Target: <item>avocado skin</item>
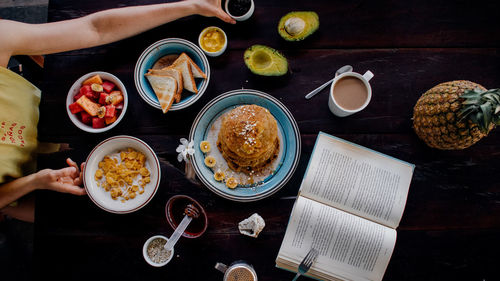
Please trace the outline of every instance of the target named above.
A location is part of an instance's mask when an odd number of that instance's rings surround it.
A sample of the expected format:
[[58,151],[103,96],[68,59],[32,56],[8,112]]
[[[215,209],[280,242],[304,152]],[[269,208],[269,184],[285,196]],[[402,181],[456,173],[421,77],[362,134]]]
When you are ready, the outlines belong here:
[[[299,41],[303,40],[315,32],[319,27],[319,17],[317,13],[313,11],[295,11],[285,14],[280,20],[278,26],[278,31],[281,37],[288,41]],[[299,34],[293,36],[288,33],[285,28],[285,22],[292,17],[298,17],[304,20],[306,24],[305,30]]]
[[[288,62],[284,55],[272,48],[267,46],[261,45],[253,45],[246,50],[244,54],[244,60],[246,65],[252,73],[263,76],[280,76],[285,75],[288,71]],[[262,69],[257,68],[255,64],[251,62],[254,54],[259,51],[267,53],[272,60],[273,66]]]

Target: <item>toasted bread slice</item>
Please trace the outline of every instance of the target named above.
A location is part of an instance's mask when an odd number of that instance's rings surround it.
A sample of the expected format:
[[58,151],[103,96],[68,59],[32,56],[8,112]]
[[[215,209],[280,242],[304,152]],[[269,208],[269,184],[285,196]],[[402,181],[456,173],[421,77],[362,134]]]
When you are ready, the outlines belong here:
[[181,94],[183,90],[183,80],[182,73],[178,70],[174,68],[168,67],[161,69],[150,69],[148,73],[156,75],[167,75],[171,76],[176,79],[177,83],[177,90],[175,98],[175,102],[180,102],[181,98]]
[[157,96],[162,109],[163,113],[166,113],[170,108],[173,103],[175,96],[177,92],[177,82],[175,78],[171,76],[167,75],[158,75],[147,73],[145,75],[152,87],[154,91]]
[[190,64],[193,75],[196,78],[201,78],[206,79],[207,77],[206,75],[199,67],[186,53],[183,53],[179,56],[178,61],[179,59],[183,60],[187,60],[189,63]]
[[190,65],[188,61],[184,59],[180,60],[178,59],[173,63],[171,67],[178,70],[182,73],[183,81],[183,88],[187,90],[194,93],[198,93],[198,91]]

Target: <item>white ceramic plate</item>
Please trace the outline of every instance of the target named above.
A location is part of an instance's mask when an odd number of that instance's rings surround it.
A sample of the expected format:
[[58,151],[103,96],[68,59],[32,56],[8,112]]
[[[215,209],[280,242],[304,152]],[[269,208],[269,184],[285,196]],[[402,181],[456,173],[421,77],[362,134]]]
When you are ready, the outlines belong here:
[[[134,212],[145,206],[154,196],[159,186],[161,175],[161,171],[159,161],[152,148],[143,141],[135,137],[122,135],[109,138],[101,142],[92,150],[87,159],[83,173],[83,179],[84,185],[89,197],[97,206],[106,211],[113,213],[122,214]],[[104,188],[98,186],[94,176],[100,162],[106,156],[124,150],[130,147],[146,155],[146,167],[150,172],[151,182],[145,186],[145,193],[139,194],[133,199],[123,202],[119,199],[113,200],[109,192],[105,191]]]

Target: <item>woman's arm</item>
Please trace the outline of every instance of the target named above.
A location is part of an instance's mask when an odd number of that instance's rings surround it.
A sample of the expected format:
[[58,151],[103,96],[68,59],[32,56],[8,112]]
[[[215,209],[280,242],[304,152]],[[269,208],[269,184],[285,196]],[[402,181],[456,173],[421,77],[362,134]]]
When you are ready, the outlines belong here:
[[70,167],[57,170],[46,169],[30,175],[17,179],[5,184],[0,184],[0,209],[15,201],[34,190],[39,189],[45,189],[78,195],[82,195],[86,194],[85,189],[79,187],[82,183],[81,174],[75,162],[68,158],[67,162]]
[[96,46],[109,43],[133,36],[142,32],[177,19],[194,14],[199,14],[205,16],[216,16],[229,23],[235,23],[220,7],[221,0],[191,0],[179,2],[111,9],[99,12],[75,19],[43,24],[28,24],[6,20],[0,20],[0,65],[6,66],[11,55],[35,55],[48,54]]

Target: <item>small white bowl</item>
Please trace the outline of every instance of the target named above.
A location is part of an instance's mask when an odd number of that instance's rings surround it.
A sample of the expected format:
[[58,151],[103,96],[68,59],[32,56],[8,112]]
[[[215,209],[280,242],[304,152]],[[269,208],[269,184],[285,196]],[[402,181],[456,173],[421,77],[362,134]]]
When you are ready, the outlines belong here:
[[[84,75],[74,82],[69,91],[67,97],[66,104],[66,108],[68,115],[70,119],[76,126],[84,131],[92,133],[99,133],[107,131],[111,129],[117,125],[123,118],[127,109],[128,103],[128,97],[126,89],[123,83],[115,76],[109,73],[100,71],[96,71]],[[98,74],[103,80],[107,80],[114,83],[118,89],[122,92],[124,99],[124,104],[120,114],[115,122],[103,128],[99,128],[97,129],[84,123],[74,114],[70,112],[69,105],[74,103],[73,97],[79,93],[79,92],[83,82],[87,79]]]
[[[199,36],[198,40],[198,44],[205,54],[211,57],[216,57],[222,54],[226,50],[228,42],[226,33],[220,28],[215,26],[209,26],[202,30]],[[206,50],[202,47],[201,40],[205,33],[209,31],[210,29],[214,29],[219,31],[223,34],[224,38],[225,41],[223,46],[220,50],[215,52],[211,52]]]
[[[111,137],[98,144],[90,153],[87,158],[83,171],[83,183],[89,197],[97,206],[106,211],[117,214],[124,214],[133,212],[138,210],[145,206],[154,196],[159,186],[161,175],[161,170],[158,158],[152,148],[143,141],[137,138],[130,136],[123,135]],[[111,197],[110,192],[105,191],[103,187],[98,187],[94,177],[99,163],[106,156],[128,148],[130,147],[142,153],[146,156],[146,167],[150,172],[150,182],[144,186],[144,194],[139,194],[134,198],[123,202],[119,199],[115,200]]]
[[151,237],[144,243],[143,250],[143,255],[146,262],[152,266],[157,267],[161,267],[169,263],[174,255],[174,249],[171,250],[171,254],[170,256],[165,262],[161,263],[156,263],[154,262],[148,257],[147,252],[147,248],[148,246],[154,239],[159,238],[166,239],[164,240],[168,241],[168,238],[164,236],[160,235],[156,235]]
[[252,0],[250,0],[251,4],[251,5],[248,11],[244,15],[240,16],[234,16],[230,14],[228,7],[228,3],[233,0],[226,0],[225,5],[225,10],[227,14],[237,21],[244,21],[248,19],[252,16],[253,13],[255,8],[254,1]]

